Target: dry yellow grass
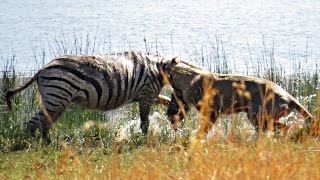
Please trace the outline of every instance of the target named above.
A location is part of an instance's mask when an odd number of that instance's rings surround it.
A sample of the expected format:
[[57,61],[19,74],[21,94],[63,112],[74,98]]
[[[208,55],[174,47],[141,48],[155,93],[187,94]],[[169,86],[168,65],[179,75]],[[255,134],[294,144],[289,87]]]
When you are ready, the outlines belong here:
[[[203,144],[199,142],[191,148],[184,148],[179,145],[158,145],[150,147],[144,146],[130,151],[119,153],[115,145],[112,152],[105,154],[102,149],[87,149],[81,153],[77,153],[76,148],[72,147],[65,147],[61,151],[49,150],[46,155],[43,150],[29,153],[17,154],[10,154],[11,158],[19,159],[19,161],[2,162],[2,166],[9,165],[6,169],[2,169],[0,173],[0,179],[11,178],[64,179],[318,179],[320,176],[319,165],[320,167],[320,149],[318,141],[310,140],[304,143],[284,142],[280,142],[276,143],[267,139],[262,139],[254,143],[232,142],[208,142]],[[19,173],[13,174],[18,171]]]
[[156,138],[150,137],[149,141],[144,145],[123,150],[122,146],[114,144],[109,150],[103,147],[97,147],[62,144],[61,148],[57,149],[52,147],[42,147],[28,151],[0,153],[0,179],[309,179],[320,179],[320,146],[319,142],[316,138],[305,136],[301,142],[296,142],[284,137],[276,139],[268,137],[264,134],[259,136],[257,140],[249,141],[240,138],[236,138],[231,134],[224,137],[215,138],[205,141],[200,141],[196,133],[188,139],[178,139],[174,142],[169,142],[165,144],[158,142]]

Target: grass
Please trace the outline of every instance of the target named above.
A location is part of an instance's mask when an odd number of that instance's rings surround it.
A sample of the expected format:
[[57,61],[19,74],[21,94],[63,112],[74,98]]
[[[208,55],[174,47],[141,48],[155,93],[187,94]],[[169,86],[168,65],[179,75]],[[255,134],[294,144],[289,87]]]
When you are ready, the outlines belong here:
[[[221,118],[220,123],[216,127],[221,129],[221,135],[204,142],[195,139],[192,131],[197,128],[198,122],[194,110],[189,114],[181,131],[172,136],[172,132],[164,131],[156,135],[149,134],[147,139],[132,131],[131,141],[117,142],[116,138],[119,127],[138,117],[138,109],[136,104],[131,104],[111,113],[107,113],[85,110],[75,106],[69,107],[67,111],[51,129],[51,138],[54,142],[49,146],[42,146],[38,139],[28,139],[23,134],[23,123],[34,115],[38,111],[39,99],[36,86],[30,87],[14,98],[13,111],[8,111],[5,103],[4,94],[7,90],[26,80],[25,76],[16,72],[14,65],[16,60],[15,55],[11,58],[4,60],[5,64],[2,73],[0,89],[0,179],[161,179],[207,179],[211,178],[220,179],[314,179],[320,178],[320,172],[318,168],[320,164],[320,148],[319,141],[313,137],[318,136],[319,130],[317,126],[312,128],[313,136],[304,135],[301,141],[293,141],[288,137],[269,138],[264,134],[250,140],[245,130],[240,126],[244,123],[242,118]],[[254,69],[253,74],[273,81],[279,84],[306,106],[319,122],[320,109],[319,72],[310,72],[298,67],[294,74],[288,74],[276,63],[271,50],[263,50],[261,64]],[[194,50],[195,58],[191,60],[202,65],[215,72],[232,73],[224,47],[218,37],[209,41],[208,49]],[[90,53],[97,49],[96,37],[92,42],[88,37],[73,40],[55,41],[50,46],[50,54],[57,55],[65,53]],[[166,108],[153,106],[153,110],[164,116]],[[42,52],[43,57],[34,58],[44,60],[47,53]],[[147,51],[151,51],[148,44],[145,39]],[[229,126],[228,120],[237,126]]]
[[79,152],[77,146],[63,146],[60,150],[50,147],[44,147],[28,151],[12,152],[1,154],[0,167],[0,175],[1,179],[40,179],[44,178],[49,179],[145,179],[206,179],[210,178],[261,179],[316,179],[320,175],[318,169],[320,164],[319,151],[319,143],[311,141],[298,144],[291,142],[280,142],[276,143],[266,140],[262,140],[255,143],[243,143],[237,142],[223,143],[211,142],[204,144],[198,144],[193,148],[185,148],[176,144],[158,144],[150,147],[144,146],[119,153],[117,146],[112,146],[108,152],[103,148],[84,148]]

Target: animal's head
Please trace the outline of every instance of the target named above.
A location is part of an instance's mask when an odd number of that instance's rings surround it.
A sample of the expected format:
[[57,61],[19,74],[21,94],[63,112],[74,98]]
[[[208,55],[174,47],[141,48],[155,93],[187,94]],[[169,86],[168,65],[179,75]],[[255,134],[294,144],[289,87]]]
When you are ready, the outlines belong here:
[[162,59],[158,65],[158,69],[162,77],[163,84],[168,84],[169,82],[170,77],[175,68],[176,65],[179,64],[180,60],[176,57],[175,57],[171,59],[165,59],[167,58]]
[[189,109],[188,104],[190,104],[190,97],[187,97],[193,85],[203,71],[203,69],[199,67],[190,64],[182,61],[180,61],[174,68],[171,73],[169,77],[169,81],[171,86],[173,90],[171,100],[168,107],[167,111],[167,115],[172,124],[174,129],[177,129],[177,127],[181,122],[183,120],[186,113]]
[[184,119],[185,115],[189,109],[187,104],[185,103],[184,102],[182,98],[178,98],[175,92],[173,92],[172,95],[171,100],[168,107],[167,111],[167,115],[169,120],[171,123],[174,130],[177,130],[178,127],[183,119]]

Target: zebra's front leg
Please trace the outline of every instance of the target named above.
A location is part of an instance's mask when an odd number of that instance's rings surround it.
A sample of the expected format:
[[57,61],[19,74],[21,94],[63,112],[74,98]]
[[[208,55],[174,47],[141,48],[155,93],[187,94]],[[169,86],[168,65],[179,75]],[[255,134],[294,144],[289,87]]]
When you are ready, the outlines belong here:
[[149,124],[149,120],[148,118],[150,111],[152,102],[150,97],[150,100],[139,101],[139,107],[140,113],[141,125],[142,133],[145,135],[147,135],[148,131]]

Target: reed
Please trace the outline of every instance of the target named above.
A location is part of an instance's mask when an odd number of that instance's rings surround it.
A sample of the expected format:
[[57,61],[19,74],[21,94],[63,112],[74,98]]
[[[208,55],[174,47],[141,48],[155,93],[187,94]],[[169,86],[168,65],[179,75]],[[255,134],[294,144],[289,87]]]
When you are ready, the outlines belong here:
[[[124,106],[121,110],[106,113],[86,110],[72,105],[53,127],[51,131],[52,145],[44,147],[35,139],[26,138],[23,132],[24,122],[33,116],[39,107],[39,99],[36,85],[13,98],[13,111],[7,109],[4,95],[6,91],[25,81],[27,77],[17,72],[15,66],[16,56],[7,59],[2,59],[1,62],[6,62],[3,67],[0,88],[0,179],[40,179],[44,178],[59,179],[110,179],[121,178],[125,179],[135,177],[141,179],[175,179],[232,178],[249,179],[253,178],[292,179],[313,179],[320,176],[318,169],[319,163],[319,143],[313,138],[306,137],[301,143],[285,138],[271,139],[263,136],[257,140],[248,140],[248,133],[243,127],[245,122],[242,118],[222,117],[216,127],[220,130],[217,136],[208,141],[204,142],[195,139],[193,130],[199,125],[195,111],[190,112],[187,116],[181,131],[174,133],[169,130],[164,130],[158,135],[149,134],[147,139],[132,130],[131,141],[118,142],[116,139],[119,127],[129,121],[138,117],[137,105]],[[319,71],[311,72],[300,69],[298,65],[293,74],[287,74],[281,66],[276,64],[272,49],[264,52],[261,63],[253,71],[253,75],[266,78],[279,84],[295,97],[310,110],[319,122],[320,110]],[[191,61],[205,67],[213,72],[226,73],[232,73],[233,69],[221,39],[217,37],[208,40],[208,44],[199,50],[195,49],[190,57]],[[88,35],[84,38],[74,37],[70,39],[56,40],[49,44],[50,52],[42,52],[40,57],[35,57],[36,61],[44,62],[47,56],[57,56],[65,53],[78,54],[95,53],[101,51],[101,45],[96,37],[92,38]],[[319,136],[319,123],[315,122],[311,127],[312,137]],[[160,51],[161,46],[150,45],[145,38],[146,51]],[[165,108],[160,106],[152,108],[165,118]],[[108,40],[102,49],[111,52],[111,45]],[[246,63],[248,68],[252,60],[248,59]],[[164,93],[169,93],[167,89]]]

